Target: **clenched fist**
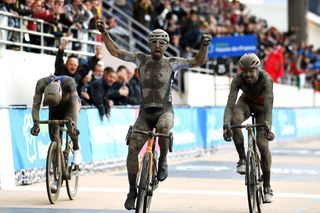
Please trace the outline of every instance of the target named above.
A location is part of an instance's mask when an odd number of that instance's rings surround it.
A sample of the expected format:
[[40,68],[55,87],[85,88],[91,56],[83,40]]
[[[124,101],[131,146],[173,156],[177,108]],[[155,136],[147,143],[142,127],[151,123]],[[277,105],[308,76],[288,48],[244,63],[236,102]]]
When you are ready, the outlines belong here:
[[106,26],[103,20],[101,19],[97,19],[95,25],[99,32],[104,33],[106,30]]
[[202,36],[202,45],[207,46],[211,43],[212,36],[208,33],[204,33]]

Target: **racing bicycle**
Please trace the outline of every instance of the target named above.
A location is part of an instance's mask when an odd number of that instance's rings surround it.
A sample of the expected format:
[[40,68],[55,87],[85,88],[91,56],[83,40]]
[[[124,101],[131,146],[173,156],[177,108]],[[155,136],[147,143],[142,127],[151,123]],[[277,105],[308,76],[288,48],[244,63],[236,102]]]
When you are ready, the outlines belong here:
[[[54,139],[51,143],[48,150],[46,164],[46,186],[48,198],[51,204],[55,204],[59,196],[61,187],[64,180],[66,183],[67,193],[70,200],[74,199],[78,191],[79,177],[80,170],[78,165],[74,165],[71,159],[73,153],[72,142],[69,137],[68,129],[63,126],[66,124],[72,125],[72,131],[77,131],[77,135],[79,132],[73,126],[73,120],[45,120],[37,122],[39,124],[46,124],[51,125],[50,131],[54,135]],[[63,141],[63,132],[67,133],[64,143]],[[65,145],[65,149],[63,151],[63,145]]]
[[232,129],[239,128],[243,128],[247,130],[248,140],[248,145],[246,159],[246,161],[245,184],[247,188],[247,194],[249,210],[250,213],[262,212],[262,204],[265,203],[264,199],[263,186],[263,182],[261,165],[260,160],[260,154],[258,149],[256,140],[255,131],[257,127],[263,127],[266,132],[270,132],[268,122],[257,124],[256,125],[254,116],[252,114],[252,124],[238,125],[231,125],[230,128]]
[[157,179],[157,169],[158,171],[157,164],[158,158],[157,153],[155,149],[156,145],[156,140],[160,137],[169,138],[169,151],[172,152],[173,136],[172,131],[168,134],[164,134],[151,131],[133,130],[131,125],[129,130],[129,134],[136,133],[143,134],[148,136],[147,145],[146,149],[142,155],[140,163],[139,170],[137,177],[137,184],[138,192],[135,211],[137,213],[149,213],[150,211],[151,202],[154,190],[158,187],[159,182]]

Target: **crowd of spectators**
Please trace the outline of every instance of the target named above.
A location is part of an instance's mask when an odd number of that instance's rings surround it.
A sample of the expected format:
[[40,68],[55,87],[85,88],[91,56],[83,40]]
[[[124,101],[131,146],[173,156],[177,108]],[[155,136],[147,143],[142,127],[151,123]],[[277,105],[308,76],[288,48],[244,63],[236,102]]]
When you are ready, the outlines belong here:
[[56,55],[54,75],[58,76],[61,75],[66,75],[74,78],[77,86],[77,91],[81,101],[82,106],[97,106],[101,120],[105,117],[109,118],[112,106],[117,105],[139,105],[141,100],[141,95],[139,79],[139,72],[136,70],[131,70],[122,64],[115,70],[109,66],[104,67],[104,63],[102,60],[101,46],[96,46],[95,55],[89,58],[80,60],[76,55],[72,54],[68,56],[65,63],[63,58],[64,54],[64,51],[69,41],[63,39]]
[[[101,0],[0,0],[0,11],[8,12],[14,15],[10,17],[9,16],[6,24],[1,21],[4,26],[23,29],[35,32],[41,32],[51,34],[53,37],[45,37],[43,46],[55,47],[59,47],[60,37],[65,36],[72,37],[78,39],[82,39],[85,35],[89,41],[92,35],[82,32],[86,30],[94,29],[94,21],[97,17],[101,17]],[[16,31],[7,31],[6,35],[8,41],[17,42],[21,40],[25,43],[36,45],[40,45],[41,39],[39,35],[35,33],[24,33],[22,38],[20,38],[20,32]],[[42,31],[40,22],[36,22],[31,19],[21,22],[18,16],[26,16],[35,19],[45,21]],[[81,50],[81,42],[72,42],[72,50]],[[40,53],[40,48],[24,48],[25,51]],[[12,45],[8,45],[7,48],[12,49],[19,49],[19,46]],[[0,19],[5,19],[2,15]]]
[[[183,0],[114,0],[113,3],[146,27],[151,30],[158,28],[166,30],[171,37],[170,41],[172,45],[179,49],[182,56],[189,57],[193,50],[199,48],[202,33],[207,32],[217,37],[222,36],[232,36],[252,34],[257,35],[258,43],[258,54],[266,71],[270,74],[275,82],[291,84],[296,82],[299,87],[311,84],[316,90],[320,90],[319,57],[320,50],[315,50],[312,45],[297,42],[294,28],[283,33],[273,26],[269,26],[267,21],[252,15],[245,5],[236,0],[195,0],[191,1]],[[83,37],[80,29],[94,29],[94,20],[101,17],[101,0],[0,0],[0,11],[5,11],[13,14],[45,20],[44,32],[53,34],[54,38],[46,38],[44,42],[49,46],[60,47],[60,36],[71,36],[75,38]],[[106,15],[105,20],[112,34],[129,35],[127,30],[117,25],[116,18]],[[24,28],[33,31],[39,31],[39,25],[32,21],[21,23],[13,17],[8,19],[8,26]],[[39,45],[40,41],[39,35],[24,33],[23,42]],[[12,41],[19,40],[20,32],[8,31],[7,40]],[[81,49],[81,42],[72,42],[71,49],[76,50]],[[25,51],[39,52],[39,49],[23,47]],[[229,63],[230,59],[221,58],[218,63]],[[7,48],[17,48],[7,44]],[[233,58],[232,62],[237,62],[237,58]],[[89,35],[88,40],[94,35]]]
[[[298,43],[294,29],[281,33],[278,29],[273,26],[269,26],[266,20],[257,17],[251,14],[249,9],[243,4],[236,0],[231,1],[227,0],[196,0],[192,1],[180,0],[135,0],[132,5],[132,16],[143,25],[150,29],[160,28],[166,30],[169,34],[171,38],[171,44],[179,49],[183,56],[187,56],[191,53],[193,49],[199,49],[202,33],[207,32],[216,37],[223,36],[232,36],[253,34],[257,35],[258,41],[258,54],[266,71],[270,74],[275,82],[291,84],[296,83],[300,88],[306,85],[320,86],[319,63],[320,59],[319,50],[314,50],[312,45],[308,45],[304,42]],[[219,62],[228,63],[228,59]],[[236,62],[239,58],[235,58],[232,62]]]

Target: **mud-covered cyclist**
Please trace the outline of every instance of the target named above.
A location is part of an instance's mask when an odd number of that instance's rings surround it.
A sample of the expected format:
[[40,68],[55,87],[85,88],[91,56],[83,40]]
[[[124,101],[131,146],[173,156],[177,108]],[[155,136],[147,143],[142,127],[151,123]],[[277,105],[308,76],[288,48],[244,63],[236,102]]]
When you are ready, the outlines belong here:
[[[169,57],[165,57],[164,54],[169,44],[169,34],[161,29],[157,29],[151,32],[148,37],[151,54],[147,54],[140,52],[130,52],[119,48],[111,38],[106,28],[105,23],[101,20],[96,20],[96,28],[102,33],[104,42],[106,47],[112,56],[116,57],[125,61],[136,63],[140,76],[142,98],[139,115],[132,129],[136,129],[146,131],[150,131],[155,127],[159,133],[168,134],[173,126],[174,120],[174,114],[172,104],[172,89],[174,74],[180,69],[200,66],[205,63],[211,38],[211,34],[203,34],[202,39],[202,45],[197,55],[193,58]],[[146,140],[147,136],[135,133],[129,137],[128,144],[129,146],[127,158],[127,169],[130,188],[125,204],[125,208],[129,210],[134,209],[135,201],[137,196],[136,181],[138,169],[138,154]],[[159,181],[164,181],[167,177],[168,173],[167,154],[169,147],[169,139],[165,138],[159,138],[160,152],[157,177]]]
[[[225,106],[224,117],[223,136],[226,141],[230,141],[232,137],[239,156],[239,160],[237,164],[237,172],[244,175],[246,168],[246,159],[243,135],[241,129],[230,130],[230,125],[238,125],[248,119],[253,112],[256,118],[256,123],[263,123],[267,121],[271,128],[272,122],[273,96],[273,83],[271,78],[267,72],[260,69],[260,59],[253,53],[246,53],[240,58],[239,62],[240,72],[232,79],[230,90],[226,107]],[[266,132],[264,127],[259,127],[257,130],[257,143],[261,156],[261,163],[263,175],[263,182],[265,197],[265,201],[269,203],[272,202],[273,193],[270,186],[271,155],[269,147],[269,140],[274,140],[274,134],[270,131]],[[237,102],[236,102],[239,90],[242,90],[242,93]]]

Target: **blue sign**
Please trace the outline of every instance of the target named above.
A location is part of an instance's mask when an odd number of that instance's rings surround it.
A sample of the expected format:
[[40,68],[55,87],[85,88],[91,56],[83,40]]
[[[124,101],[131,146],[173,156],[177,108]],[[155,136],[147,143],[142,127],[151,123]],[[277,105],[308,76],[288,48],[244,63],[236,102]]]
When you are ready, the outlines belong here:
[[320,113],[319,109],[315,108],[301,108],[299,109],[295,109],[293,110],[296,118],[296,128],[297,134],[295,135],[299,138],[300,137],[320,136],[320,121],[319,123],[320,117]]
[[210,148],[215,147],[218,145],[225,145],[226,143],[223,138],[223,123],[224,107],[217,107],[213,108],[207,108],[206,111],[206,127],[205,125],[206,133],[206,147],[204,148]]
[[218,37],[214,37],[211,41],[208,52],[208,58],[213,59],[211,58],[228,57],[238,57],[248,52],[251,52],[256,53],[257,51],[257,39],[256,35],[246,35],[244,36],[238,36]]
[[272,128],[275,134],[275,139],[291,138],[295,138],[296,136],[296,117],[294,112],[293,109],[288,108],[276,108],[278,109],[273,109],[273,113]]
[[179,108],[174,110],[175,115],[174,126],[172,130],[174,139],[173,142],[173,152],[177,151],[186,150],[190,150],[196,148],[203,148],[204,144],[204,139],[202,134],[201,133],[198,117],[198,108],[193,108],[187,107],[185,108]]
[[[30,134],[30,130],[33,125],[32,117],[30,109],[17,109],[13,110],[10,110],[10,123],[12,135],[12,143],[14,163],[14,169],[16,170],[34,168],[42,168],[45,166],[48,148],[50,144],[50,139],[48,133],[48,128],[45,124],[40,126],[40,132],[38,137],[35,137]],[[40,119],[47,119],[48,115],[48,110],[40,110]]]
[[92,109],[87,109],[86,111],[88,118],[87,123],[87,127],[89,131],[89,136],[88,140],[90,141],[91,147],[90,151],[92,152],[92,161],[107,160],[118,159],[122,159],[127,156],[128,148],[125,139],[130,125],[134,124],[136,116],[136,109],[126,108],[113,108],[111,112],[111,116],[109,121],[106,117],[101,122],[98,112],[96,108]]

